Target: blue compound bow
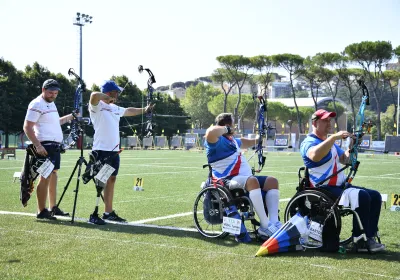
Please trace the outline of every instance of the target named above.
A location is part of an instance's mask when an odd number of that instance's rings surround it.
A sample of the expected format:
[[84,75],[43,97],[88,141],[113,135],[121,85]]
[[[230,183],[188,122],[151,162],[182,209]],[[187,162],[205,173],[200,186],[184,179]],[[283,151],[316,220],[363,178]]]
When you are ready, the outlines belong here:
[[267,106],[264,98],[262,95],[258,95],[254,94],[252,99],[258,99],[259,101],[259,107],[257,115],[258,135],[258,140],[257,145],[253,148],[255,148],[255,152],[254,153],[249,159],[250,160],[256,153],[258,156],[258,168],[252,167],[252,172],[253,174],[258,173],[260,173],[263,168],[265,164],[266,158],[263,153],[263,139],[267,136],[267,132],[270,130],[275,129],[271,126],[266,124],[264,116],[264,113],[267,112]]

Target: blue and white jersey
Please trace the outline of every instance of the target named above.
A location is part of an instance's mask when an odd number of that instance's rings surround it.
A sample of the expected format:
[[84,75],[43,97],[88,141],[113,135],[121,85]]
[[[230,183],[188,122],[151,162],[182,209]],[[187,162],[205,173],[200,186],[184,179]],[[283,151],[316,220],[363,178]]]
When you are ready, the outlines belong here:
[[[300,152],[302,156],[305,165],[309,171],[310,183],[314,186],[318,183],[322,181],[326,178],[337,172],[342,166],[339,160],[341,156],[344,152],[340,147],[334,144],[328,154],[318,162],[314,162],[308,158],[307,153],[310,148],[319,144],[324,141],[313,134],[309,134],[302,143],[300,148]],[[344,182],[346,178],[344,172],[340,172],[340,173],[333,177],[328,180],[325,184],[333,186],[341,186]]]
[[241,175],[242,176],[252,176],[251,168],[246,159],[240,152],[241,140],[232,136],[228,137],[220,136],[216,143],[209,143],[205,140],[205,144],[208,161],[212,168],[212,172],[213,180],[214,181],[228,177]]

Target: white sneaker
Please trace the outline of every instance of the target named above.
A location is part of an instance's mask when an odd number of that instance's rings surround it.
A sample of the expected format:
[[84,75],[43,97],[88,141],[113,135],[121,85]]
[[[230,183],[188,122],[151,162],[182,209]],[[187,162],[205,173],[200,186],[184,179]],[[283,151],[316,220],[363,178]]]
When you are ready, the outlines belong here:
[[270,222],[269,223],[267,228],[259,227],[258,231],[259,235],[266,237],[269,237],[273,235],[273,234],[280,228]]
[[282,226],[282,223],[279,221],[278,220],[275,224],[275,228],[276,226],[279,230]]

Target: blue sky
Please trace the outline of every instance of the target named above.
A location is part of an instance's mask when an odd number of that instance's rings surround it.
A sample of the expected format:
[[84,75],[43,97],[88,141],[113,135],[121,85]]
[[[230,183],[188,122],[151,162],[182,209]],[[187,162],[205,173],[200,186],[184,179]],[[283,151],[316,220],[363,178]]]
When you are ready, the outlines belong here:
[[53,72],[67,74],[68,69],[72,67],[79,73],[79,43],[78,28],[72,24],[77,11],[93,16],[93,23],[83,27],[83,78],[90,87],[92,83],[98,84],[114,75],[126,75],[142,89],[146,86],[147,74],[140,75],[137,70],[139,64],[152,69],[157,81],[155,86],[168,85],[173,82],[192,80],[200,76],[208,76],[219,66],[215,58],[220,55],[237,54],[252,56],[263,54],[269,55],[288,52],[303,56],[314,55],[318,52],[340,52],[348,45],[355,42],[380,40],[391,41],[394,47],[400,46],[400,1],[394,0],[243,0],[203,0],[199,1],[181,0],[141,0],[85,1],[67,0],[50,1],[44,0],[0,0],[0,20],[1,32],[0,57],[12,62],[20,70],[36,61]]

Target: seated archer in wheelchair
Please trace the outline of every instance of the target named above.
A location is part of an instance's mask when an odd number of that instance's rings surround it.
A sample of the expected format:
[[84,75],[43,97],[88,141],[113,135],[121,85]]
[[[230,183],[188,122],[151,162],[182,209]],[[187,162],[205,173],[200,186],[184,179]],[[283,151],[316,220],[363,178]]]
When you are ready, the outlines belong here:
[[[209,237],[216,237],[225,236],[229,233],[224,232],[214,233],[214,226],[221,226],[222,222],[222,216],[236,217],[240,218],[238,211],[243,212],[247,210],[249,204],[252,211],[253,206],[260,220],[260,226],[256,233],[262,237],[266,238],[270,236],[282,226],[278,218],[279,198],[278,181],[274,177],[268,176],[253,176],[252,170],[246,159],[240,152],[240,148],[244,149],[255,146],[255,139],[234,138],[234,123],[232,114],[228,113],[222,113],[216,117],[216,125],[207,129],[205,136],[205,144],[210,171],[210,181],[196,199],[194,213],[196,226],[203,235]],[[197,211],[198,201],[205,198],[204,206],[211,200],[215,207],[206,210],[205,215],[214,214],[216,218],[214,221],[209,218],[205,217],[207,221],[206,226],[201,226]],[[236,240],[242,242],[248,242],[252,239],[246,234],[246,229],[242,222],[241,233],[236,235]],[[263,192],[265,193],[265,202],[267,209],[265,210]],[[210,226],[210,230],[206,229]]]
[[[300,148],[300,152],[309,175],[309,182],[311,187],[315,187],[332,197],[335,202],[335,206],[342,205],[351,207],[359,215],[353,215],[353,241],[356,241],[356,249],[360,252],[367,251],[372,252],[376,252],[385,250],[385,246],[380,243],[378,232],[378,223],[380,215],[381,203],[381,194],[377,191],[351,185],[359,164],[357,161],[354,167],[352,163],[354,148],[357,144],[356,140],[362,137],[362,132],[357,132],[353,135],[346,131],[340,131],[328,137],[331,127],[331,118],[336,116],[336,113],[321,109],[312,114],[312,126],[313,130],[302,143]],[[350,137],[353,142],[347,151],[343,151],[340,147],[335,144],[336,140],[344,139]],[[343,171],[350,166],[350,171],[347,177]],[[364,236],[364,242],[357,242],[359,236]],[[374,238],[378,236],[378,243]]]

